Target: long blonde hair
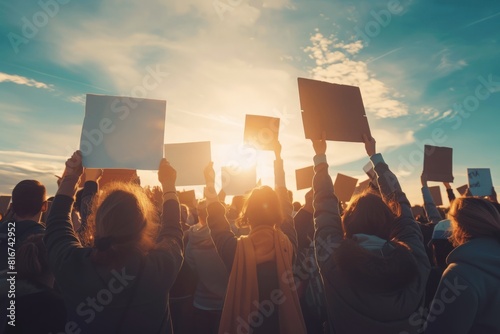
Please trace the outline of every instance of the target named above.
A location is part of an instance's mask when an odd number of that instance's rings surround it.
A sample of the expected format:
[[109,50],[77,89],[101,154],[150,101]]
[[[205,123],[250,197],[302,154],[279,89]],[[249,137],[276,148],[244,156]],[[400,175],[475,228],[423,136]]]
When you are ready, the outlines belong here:
[[146,255],[155,245],[155,240],[158,230],[158,215],[153,204],[140,186],[130,183],[115,182],[107,185],[102,189],[102,193],[93,200],[91,213],[88,219],[91,234],[93,232],[94,245],[97,249],[94,258],[97,262],[109,262],[109,259],[120,257],[134,250]]

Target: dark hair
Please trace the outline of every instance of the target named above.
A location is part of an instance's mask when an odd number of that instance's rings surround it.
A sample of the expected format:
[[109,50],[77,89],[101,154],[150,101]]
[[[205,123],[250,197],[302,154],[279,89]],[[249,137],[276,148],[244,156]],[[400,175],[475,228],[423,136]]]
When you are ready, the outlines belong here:
[[240,217],[240,221],[241,225],[247,224],[253,227],[261,225],[268,225],[272,226],[281,224],[283,217],[280,202],[277,194],[273,189],[268,186],[259,186],[261,187],[254,188],[246,200]]
[[12,192],[12,208],[15,214],[20,217],[24,217],[33,216],[39,213],[42,209],[43,204],[46,200],[46,190],[45,186],[38,181],[34,180],[23,180],[17,184],[14,188]]
[[49,272],[47,253],[43,240],[43,234],[35,234],[28,237],[20,246],[16,253],[16,260],[17,278],[20,279],[36,280],[45,274]]
[[364,234],[374,235],[386,240],[390,239],[390,235],[393,223],[397,217],[397,213],[387,205],[381,197],[369,191],[361,194],[352,201],[347,209],[346,209],[342,218],[342,224],[345,236],[350,239],[355,234],[363,233]]

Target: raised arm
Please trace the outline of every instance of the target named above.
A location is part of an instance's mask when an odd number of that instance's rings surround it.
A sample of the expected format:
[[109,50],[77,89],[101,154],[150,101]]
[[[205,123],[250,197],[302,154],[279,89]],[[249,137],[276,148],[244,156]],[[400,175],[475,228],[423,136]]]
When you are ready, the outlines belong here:
[[71,211],[77,189],[77,185],[83,170],[82,163],[82,159],[80,151],[76,151],[66,162],[64,176],[61,180],[58,190],[52,204],[50,212],[48,216],[44,241],[47,251],[49,263],[53,271],[57,272],[64,261],[71,255],[72,251],[82,246],[73,228],[71,221]]
[[313,180],[313,199],[315,232],[314,241],[316,257],[320,270],[323,270],[328,262],[334,263],[333,261],[329,261],[334,252],[339,246],[343,238],[343,230],[341,224],[341,218],[339,212],[339,205],[338,200],[334,193],[333,183],[328,173],[328,165],[326,159],[326,142],[324,138],[320,140],[313,140],[313,145],[316,155],[314,156],[315,174]]
[[449,201],[450,205],[451,205],[456,198],[452,188],[449,182],[443,182],[443,184],[445,187]]
[[207,224],[210,230],[211,236],[218,253],[220,257],[223,261],[228,271],[231,272],[233,262],[237,245],[237,238],[231,230],[225,214],[225,207],[219,201],[218,195],[215,189],[215,173],[213,169],[213,163],[211,162],[205,169],[204,173],[206,184],[205,193],[207,205]]
[[381,194],[386,203],[391,200],[395,201],[399,204],[401,212],[394,223],[391,232],[391,239],[403,242],[410,248],[418,263],[419,279],[420,284],[419,289],[423,292],[430,269],[430,265],[423,241],[421,230],[415,221],[411,210],[411,206],[396,177],[389,169],[388,165],[384,161],[382,155],[376,152],[375,146],[376,142],[372,137],[364,136],[366,150],[374,167],[376,173]]
[[81,225],[77,232],[81,242],[84,245],[88,244],[88,237],[87,233],[88,227],[88,218],[91,213],[92,202],[99,190],[98,182],[101,177],[103,173],[102,169],[93,169],[85,168],[84,172],[85,176],[85,182],[84,187],[82,192],[82,196],[80,205]]
[[288,191],[286,187],[285,178],[284,166],[283,161],[281,157],[281,145],[279,141],[276,141],[274,149],[276,159],[274,162],[275,186],[275,190],[277,194],[280,201],[281,208],[284,219],[280,225],[280,229],[282,230],[292,243],[294,248],[294,251],[296,254],[298,241],[297,240],[297,234],[295,230],[292,214],[293,208],[292,204],[288,195]]
[[429,222],[435,225],[436,224],[443,219],[438,211],[431,194],[427,184],[427,175],[423,172],[421,176],[421,181],[422,187],[421,189],[423,197],[424,203],[424,207],[427,218]]

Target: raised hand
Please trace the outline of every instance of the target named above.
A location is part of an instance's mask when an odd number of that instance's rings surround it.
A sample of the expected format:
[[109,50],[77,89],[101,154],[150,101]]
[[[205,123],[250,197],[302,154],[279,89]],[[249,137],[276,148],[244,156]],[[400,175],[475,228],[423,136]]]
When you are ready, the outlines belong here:
[[423,173],[421,175],[421,181],[422,187],[427,187],[428,178],[427,180],[427,174]]
[[163,190],[164,192],[168,190],[169,191],[175,191],[176,171],[169,163],[164,157],[160,162],[158,173],[158,179],[161,184],[162,184]]
[[204,172],[204,176],[207,187],[210,186],[214,186],[215,182],[215,172],[213,168],[213,162],[211,162],[205,167]]
[[374,138],[368,135],[364,134],[363,137],[363,138],[365,144],[365,148],[368,156],[370,157],[376,154],[376,142]]
[[63,178],[70,176],[76,177],[80,177],[83,171],[82,160],[81,152],[78,150],[73,153],[73,155],[66,161],[65,166],[65,170],[63,174]]
[[326,147],[327,149],[326,140],[326,133],[324,132],[322,132],[322,138],[318,140],[311,140],[313,145],[314,150],[316,155],[322,155],[326,153]]

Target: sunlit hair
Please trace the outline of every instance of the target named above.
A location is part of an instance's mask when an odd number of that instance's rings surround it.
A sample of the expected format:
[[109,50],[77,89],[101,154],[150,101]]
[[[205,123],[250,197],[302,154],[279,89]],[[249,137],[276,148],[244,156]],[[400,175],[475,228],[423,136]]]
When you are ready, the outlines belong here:
[[43,240],[43,234],[36,234],[28,237],[19,247],[16,252],[16,260],[17,278],[19,279],[36,280],[45,275],[50,273],[47,256],[47,252]]
[[[89,215],[88,222],[93,229],[94,242],[101,239],[106,238],[111,239],[111,243],[108,249],[96,253],[96,259],[103,253],[108,253],[105,257],[116,258],[135,250],[145,254],[155,247],[155,239],[158,229],[158,216],[152,203],[142,188],[136,184],[130,183],[115,182],[107,185],[102,189],[102,193],[94,199],[90,216]],[[112,252],[112,256],[108,255]]]
[[241,214],[238,222],[240,226],[250,225],[252,228],[260,225],[270,225],[268,226],[280,225],[283,218],[280,202],[277,194],[273,189],[268,186],[259,186],[261,187],[254,188],[245,200]]
[[400,215],[400,208],[393,200],[388,205],[379,195],[368,189],[352,199],[349,205],[345,210],[342,219],[342,226],[346,238],[351,238],[355,234],[365,234],[374,235],[386,240],[390,239],[390,233],[396,217]]
[[454,246],[458,246],[463,244],[472,239],[480,237],[493,237],[500,241],[500,214],[493,204],[486,200],[478,198],[466,197],[462,197],[454,200],[448,213],[448,216],[451,221],[452,227],[452,235],[450,239]]

